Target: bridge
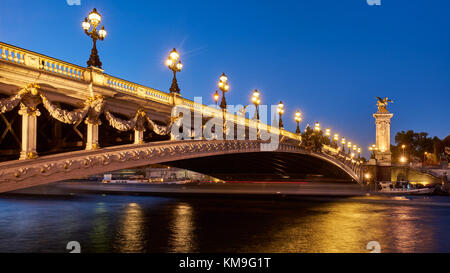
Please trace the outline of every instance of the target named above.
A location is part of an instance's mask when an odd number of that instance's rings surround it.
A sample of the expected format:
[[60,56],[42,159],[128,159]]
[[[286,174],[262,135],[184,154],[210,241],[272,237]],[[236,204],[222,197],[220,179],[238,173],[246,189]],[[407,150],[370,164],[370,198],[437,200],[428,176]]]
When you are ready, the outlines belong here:
[[[300,177],[310,173],[362,182],[362,163],[349,153],[345,153],[334,143],[309,146],[299,133],[293,133],[278,127],[265,124],[258,120],[194,102],[183,97],[177,92],[168,93],[111,76],[96,67],[83,67],[4,43],[0,43],[0,162],[0,192],[4,192],[121,169],[160,163],[186,168],[225,179],[241,175],[244,169],[260,174],[263,170],[291,178]],[[189,128],[181,126],[182,138],[174,136],[174,126],[187,118],[177,114],[184,113],[200,114],[203,129],[211,119],[219,117],[224,120],[224,132],[233,132],[234,138],[223,137],[218,127],[213,138],[195,135],[195,126]],[[276,139],[277,146],[270,150],[264,147],[271,143],[261,135],[269,135]],[[230,164],[234,164],[232,168],[223,168]]]

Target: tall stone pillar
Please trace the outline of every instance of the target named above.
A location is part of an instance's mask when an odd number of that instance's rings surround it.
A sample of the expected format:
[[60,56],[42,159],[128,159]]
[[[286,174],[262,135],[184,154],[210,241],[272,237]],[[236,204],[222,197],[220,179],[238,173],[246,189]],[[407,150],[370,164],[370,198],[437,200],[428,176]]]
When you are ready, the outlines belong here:
[[378,164],[390,166],[391,164],[391,156],[392,154],[390,148],[390,129],[391,119],[393,116],[393,114],[388,112],[384,113],[379,111],[373,115],[375,119],[376,127],[376,143],[375,158]]
[[99,148],[98,138],[99,126],[98,124],[90,123],[92,122],[87,122],[87,135],[86,150],[95,150]]
[[379,98],[378,105],[378,112],[372,115],[375,119],[376,127],[376,146],[374,151],[377,167],[376,176],[376,180],[381,181],[391,181],[391,172],[392,154],[390,148],[390,131],[391,119],[394,115],[386,109],[388,102],[393,102],[387,98],[383,99]]
[[24,104],[21,104],[21,108],[18,114],[22,116],[22,140],[21,147],[20,160],[38,158],[36,150],[37,146],[36,142],[37,136],[37,118],[40,114],[39,110],[35,108],[25,106]]

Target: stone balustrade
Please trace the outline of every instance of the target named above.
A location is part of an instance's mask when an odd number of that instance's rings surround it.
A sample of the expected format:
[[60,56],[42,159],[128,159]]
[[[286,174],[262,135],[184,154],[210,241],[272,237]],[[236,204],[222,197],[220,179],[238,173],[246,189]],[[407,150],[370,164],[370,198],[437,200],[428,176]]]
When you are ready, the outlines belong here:
[[[81,81],[88,82],[93,81],[97,85],[113,89],[119,92],[167,105],[176,105],[180,104],[186,107],[192,111],[197,111],[201,108],[195,106],[195,102],[184,98],[176,98],[171,94],[114,77],[104,73],[103,70],[86,68],[72,64],[31,51],[20,48],[15,46],[0,42],[0,60],[29,67],[35,69]],[[247,127],[256,129],[258,127],[272,133],[277,134],[300,141],[302,136],[268,125],[264,125],[254,120],[244,118],[232,113],[226,113],[225,119],[234,123],[244,123]],[[216,116],[222,115],[222,110],[204,105],[201,107],[203,115]],[[92,73],[97,74],[93,76]]]
[[0,42],[0,60],[10,62],[15,64],[22,65],[35,69],[42,70],[48,72],[57,74],[71,78],[80,80],[84,80],[84,76],[85,68],[62,61],[43,55]]

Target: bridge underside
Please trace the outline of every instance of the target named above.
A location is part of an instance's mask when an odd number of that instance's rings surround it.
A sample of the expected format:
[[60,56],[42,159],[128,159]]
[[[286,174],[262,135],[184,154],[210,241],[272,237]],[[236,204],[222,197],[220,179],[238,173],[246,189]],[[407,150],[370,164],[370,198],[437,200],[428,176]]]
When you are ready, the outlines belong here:
[[162,163],[169,166],[190,170],[217,178],[226,181],[254,181],[258,182],[269,181],[299,181],[330,180],[351,181],[352,179],[346,172],[336,166],[318,158],[305,154],[266,152],[260,152],[258,153],[251,153],[229,154],[212,156]]

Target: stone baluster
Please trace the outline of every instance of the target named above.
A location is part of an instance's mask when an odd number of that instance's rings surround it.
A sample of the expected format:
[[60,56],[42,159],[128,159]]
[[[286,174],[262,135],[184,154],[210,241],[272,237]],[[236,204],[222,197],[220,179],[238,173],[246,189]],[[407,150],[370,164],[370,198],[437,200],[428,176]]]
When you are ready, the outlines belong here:
[[2,59],[6,59],[7,55],[6,57],[5,50],[6,52],[5,48],[1,47],[0,50],[1,48],[1,57]]
[[13,60],[12,50],[10,49],[8,49],[8,60],[11,61]]

